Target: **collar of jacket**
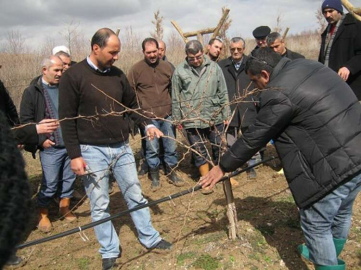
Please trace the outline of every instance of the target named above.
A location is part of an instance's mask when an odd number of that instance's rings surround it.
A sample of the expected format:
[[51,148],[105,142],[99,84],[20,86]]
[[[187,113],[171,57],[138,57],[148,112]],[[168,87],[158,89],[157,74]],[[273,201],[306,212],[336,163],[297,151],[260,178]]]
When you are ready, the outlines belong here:
[[42,93],[43,93],[42,79],[42,75],[41,75],[37,77],[36,77],[31,81],[30,86],[33,85],[35,88],[37,90]]
[[158,65],[160,61],[160,59],[158,59],[155,63],[151,63],[145,58],[143,59],[146,64],[150,67],[152,68],[156,68]]
[[[225,67],[231,66],[233,65],[234,67],[234,64],[232,60],[232,57],[228,57],[226,60],[225,65]],[[248,59],[248,56],[244,55],[243,56],[243,61],[242,59],[241,70],[243,66],[245,66],[246,63]]]
[[270,82],[277,77],[280,72],[288,63],[292,61],[288,58],[283,57],[276,66],[273,70],[271,74],[270,75]]
[[344,25],[353,24],[355,24],[357,21],[357,19],[349,13],[348,15],[347,13],[343,22]]
[[[347,25],[356,24],[357,20],[355,17],[354,17],[349,13],[345,16],[344,20],[340,26],[341,27],[343,25]],[[321,36],[325,36],[327,33],[328,27],[326,27],[326,28],[322,34],[321,35]]]

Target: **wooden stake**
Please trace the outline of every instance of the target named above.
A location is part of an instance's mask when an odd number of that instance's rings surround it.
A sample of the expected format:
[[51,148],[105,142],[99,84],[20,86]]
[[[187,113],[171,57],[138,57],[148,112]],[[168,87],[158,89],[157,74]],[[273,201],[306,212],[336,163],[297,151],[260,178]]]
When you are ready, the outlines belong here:
[[361,8],[354,8],[354,13],[357,13],[355,14],[361,15]]
[[285,39],[288,33],[290,28],[288,27],[287,27],[283,35],[283,39],[285,42]]
[[203,35],[204,34],[208,34],[212,33],[217,29],[215,28],[209,28],[205,29],[197,31],[188,32],[184,33],[184,36],[187,37],[197,36],[198,34],[199,33]]
[[223,15],[218,24],[211,38],[211,39],[217,37],[219,33],[220,29],[224,23],[226,19],[227,15],[228,15],[230,10],[229,9],[225,9]]
[[228,230],[229,228],[229,239],[234,240],[237,238],[238,234],[238,226],[237,213],[234,200],[230,179],[228,179],[223,182],[223,187],[227,203],[227,216],[229,221],[229,225]]
[[361,12],[360,8],[354,8],[352,4],[347,0],[341,0],[341,2],[346,9],[358,20],[361,21]]
[[197,34],[197,38],[198,40],[202,45],[203,47],[204,45],[203,36],[199,31]]
[[185,37],[183,32],[176,22],[172,20],[171,22],[181,36],[185,43],[189,42],[187,41],[189,40]]
[[119,36],[120,30],[120,28],[117,28],[116,33],[115,31],[116,36]]

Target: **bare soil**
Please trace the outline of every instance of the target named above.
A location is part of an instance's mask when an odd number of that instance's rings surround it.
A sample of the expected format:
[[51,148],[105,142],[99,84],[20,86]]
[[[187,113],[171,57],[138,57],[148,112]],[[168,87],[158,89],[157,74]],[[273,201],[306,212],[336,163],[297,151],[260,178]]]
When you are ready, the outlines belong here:
[[[122,248],[122,255],[117,261],[117,269],[204,269],[208,270],[223,269],[290,269],[295,270],[314,269],[313,265],[301,259],[297,253],[297,245],[304,241],[299,224],[298,211],[284,177],[276,173],[274,162],[256,168],[257,179],[249,180],[245,172],[235,178],[240,185],[233,189],[239,222],[239,238],[234,241],[228,239],[226,208],[224,193],[220,184],[212,195],[203,195],[197,192],[151,207],[152,223],[165,239],[174,244],[172,251],[166,254],[160,254],[146,249],[139,243],[134,226],[129,215],[112,221],[120,237]],[[101,269],[101,258],[98,252],[99,246],[92,228],[84,232],[89,241],[83,241],[79,233],[49,242],[20,250],[17,253],[25,259],[21,266],[4,268],[8,269],[81,269]],[[36,229],[37,214],[34,207],[34,216],[26,236],[26,242],[59,233],[91,222],[88,198],[75,209],[79,221],[71,223],[59,220],[56,202],[51,207],[50,212],[54,230],[45,235]],[[150,181],[147,176],[139,177],[145,196],[150,202],[194,186],[197,180],[197,172],[190,163],[190,158],[188,155],[179,168],[179,175],[187,182],[183,188],[176,187],[168,183],[165,176],[161,176],[162,188],[156,192],[151,192]],[[347,269],[361,269],[361,200],[359,196],[355,203],[353,221],[349,239],[341,257],[347,264]],[[34,196],[33,201],[35,206],[37,189],[41,179],[41,170],[39,161],[31,158],[29,154],[24,154],[27,164],[27,169]],[[115,191],[111,196],[110,210],[113,214],[128,209],[118,188],[114,183]],[[84,194],[81,181],[77,179],[76,188],[80,193]],[[267,148],[267,155],[274,154],[272,146]],[[138,150],[133,148],[138,161],[140,156]]]

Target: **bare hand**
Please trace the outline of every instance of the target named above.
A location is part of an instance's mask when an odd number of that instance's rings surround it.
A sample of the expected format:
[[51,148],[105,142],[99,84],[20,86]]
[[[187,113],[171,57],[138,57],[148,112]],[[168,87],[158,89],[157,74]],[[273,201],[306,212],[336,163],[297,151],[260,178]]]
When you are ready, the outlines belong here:
[[344,81],[347,81],[348,78],[350,73],[349,69],[345,67],[343,67],[339,69],[338,74]]
[[147,137],[148,135],[149,140],[153,140],[156,136],[158,139],[164,135],[158,128],[154,127],[149,127],[146,131]]
[[40,123],[36,125],[36,129],[38,134],[51,133],[55,131],[59,126],[59,121],[56,119],[43,119],[43,120],[39,122]]
[[229,121],[227,120],[223,120],[223,123],[226,127],[229,123]]
[[48,139],[46,139],[43,144],[44,145],[42,145],[44,149],[46,149],[51,147],[55,145],[55,143]]
[[85,174],[85,170],[86,164],[85,160],[81,157],[79,157],[71,160],[71,168],[74,173],[80,176]]
[[225,174],[219,166],[215,166],[210,170],[208,174],[201,178],[201,180],[199,184],[201,185],[203,189],[209,186],[212,189],[215,185],[224,175]]

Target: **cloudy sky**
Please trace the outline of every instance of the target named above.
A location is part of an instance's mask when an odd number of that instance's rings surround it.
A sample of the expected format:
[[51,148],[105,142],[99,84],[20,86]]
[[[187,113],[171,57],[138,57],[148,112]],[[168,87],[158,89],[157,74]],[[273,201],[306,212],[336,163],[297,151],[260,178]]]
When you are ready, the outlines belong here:
[[[216,26],[221,16],[221,7],[225,6],[230,9],[230,16],[233,22],[229,32],[230,36],[240,35],[246,38],[251,37],[252,30],[259,25],[269,25],[272,29],[276,24],[277,15],[281,15],[283,28],[290,27],[290,33],[297,33],[306,30],[311,30],[318,27],[315,13],[321,4],[322,0],[226,0],[222,1],[210,0],[97,0],[0,0],[0,42],[4,42],[9,31],[18,31],[26,40],[27,44],[33,48],[48,39],[52,39],[59,43],[67,44],[58,32],[66,30],[66,24],[73,20],[80,25],[78,29],[84,33],[86,39],[90,39],[94,32],[101,27],[108,27],[114,29],[120,27],[121,31],[131,26],[141,38],[146,38],[153,29],[152,21],[154,11],[159,10],[164,18],[165,40],[174,29],[169,20],[175,20],[180,26],[184,32]],[[361,0],[350,0],[354,6],[361,7]]]

